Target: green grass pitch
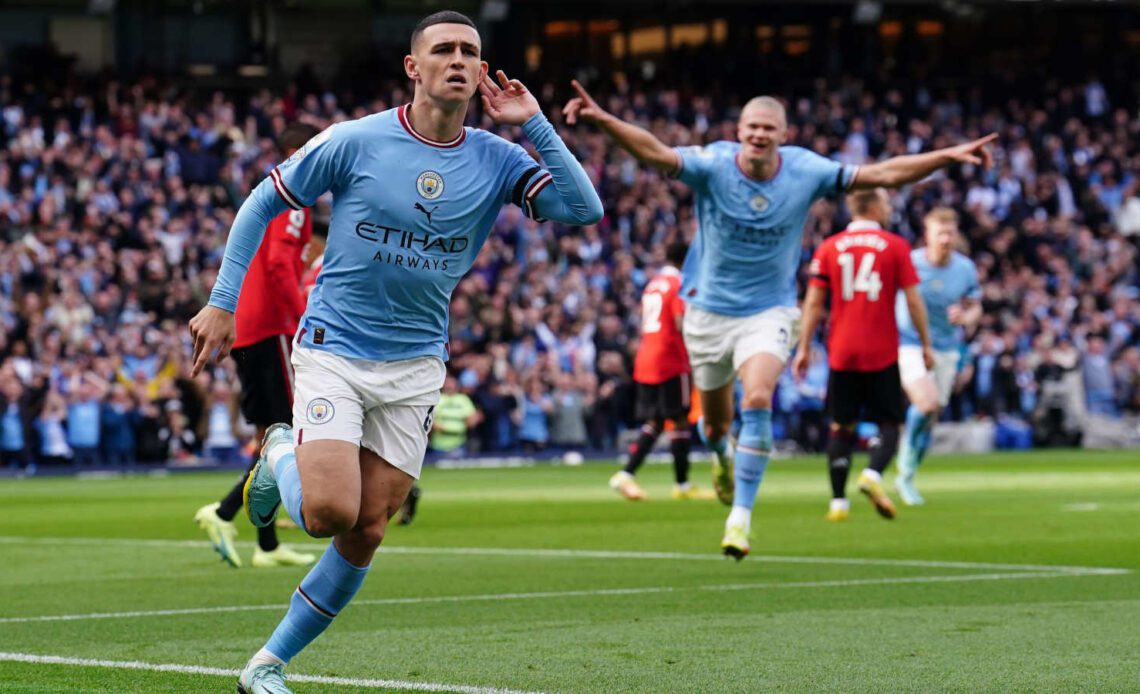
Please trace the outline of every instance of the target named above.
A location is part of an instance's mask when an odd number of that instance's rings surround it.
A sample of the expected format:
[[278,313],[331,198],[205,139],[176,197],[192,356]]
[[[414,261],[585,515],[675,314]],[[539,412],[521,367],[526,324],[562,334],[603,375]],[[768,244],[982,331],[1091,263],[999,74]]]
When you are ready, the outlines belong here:
[[[413,526],[393,528],[358,599],[290,667],[297,693],[325,691],[604,692],[1140,692],[1140,455],[1066,451],[932,458],[920,477],[928,505],[883,522],[856,493],[849,523],[825,523],[828,486],[821,458],[772,462],[754,519],[753,555],[739,563],[718,556],[725,509],[714,501],[671,501],[669,465],[651,465],[641,473],[651,501],[629,504],[605,486],[613,465],[426,471],[420,514]],[[275,627],[303,570],[230,570],[208,549],[190,516],[227,489],[233,474],[182,474],[163,478],[6,480],[0,488],[0,692],[233,692],[235,673]],[[253,529],[239,517],[243,556],[252,552]],[[320,550],[321,544],[288,530],[283,539]],[[695,480],[707,487],[708,466],[696,465]]]

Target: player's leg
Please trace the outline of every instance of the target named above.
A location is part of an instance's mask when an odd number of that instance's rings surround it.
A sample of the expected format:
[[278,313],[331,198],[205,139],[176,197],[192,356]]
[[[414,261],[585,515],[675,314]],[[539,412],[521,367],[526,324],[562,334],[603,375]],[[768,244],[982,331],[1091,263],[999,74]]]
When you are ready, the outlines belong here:
[[[256,454],[247,469],[225,496],[220,501],[201,507],[194,516],[194,520],[207,535],[213,548],[227,563],[236,568],[241,568],[242,562],[234,544],[238,532],[232,521],[242,506],[244,485],[257,462],[258,455]],[[257,441],[263,440],[266,428],[259,424],[257,428]],[[263,528],[258,528],[260,545]],[[273,542],[277,542],[274,533]]]
[[940,351],[935,353],[935,363],[933,375],[937,393],[937,404],[934,410],[934,414],[929,418],[924,428],[915,440],[915,468],[921,465],[931,441],[933,425],[937,419],[938,415],[949,403],[952,394],[955,378],[957,374],[960,355],[957,351]]
[[663,429],[663,419],[661,415],[661,396],[663,384],[652,384],[636,383],[636,398],[635,415],[643,422],[637,439],[630,449],[629,458],[623,469],[613,474],[609,480],[609,487],[628,499],[634,501],[647,499],[647,495],[636,481],[634,476],[653,448]]
[[846,494],[846,487],[849,477],[856,440],[856,425],[861,407],[858,376],[855,372],[831,370],[828,376],[826,407],[831,422],[826,447],[829,479],[831,484],[832,496],[826,517],[828,521],[840,522],[848,519],[850,506]]
[[702,415],[697,426],[697,432],[705,446],[714,453],[712,468],[714,490],[723,504],[731,505],[733,493],[734,455],[730,432],[734,415],[733,396],[735,377],[732,359],[733,340],[744,319],[714,314],[692,307],[684,314],[683,335],[692,370],[692,379],[698,390]]
[[870,446],[870,464],[861,474],[858,481],[859,490],[867,496],[881,516],[888,519],[895,518],[896,510],[884,488],[882,476],[895,453],[899,440],[899,423],[902,418],[903,404],[898,365],[893,364],[883,370],[861,374],[864,382],[864,402],[867,420],[878,423],[879,434]]
[[930,425],[938,412],[938,388],[933,373],[928,371],[923,361],[921,348],[907,345],[899,348],[899,366],[901,383],[910,402],[905,414],[904,423],[898,454],[898,473],[895,479],[895,486],[903,501],[910,506],[924,503],[914,484],[918,463],[918,442]]
[[687,416],[682,415],[672,419],[673,427],[669,433],[670,449],[673,465],[675,485],[673,492],[673,497],[680,500],[705,498],[701,490],[690,482],[689,477],[690,464],[691,432]]
[[733,362],[743,387],[741,410],[742,424],[736,448],[735,465],[735,491],[731,511],[726,522],[726,533],[722,548],[727,554],[741,558],[748,550],[747,546],[741,548],[737,542],[742,528],[745,538],[750,531],[752,510],[767,466],[773,443],[771,419],[773,397],[778,380],[789,355],[795,324],[799,316],[799,309],[778,307],[749,318],[737,334],[733,349]]

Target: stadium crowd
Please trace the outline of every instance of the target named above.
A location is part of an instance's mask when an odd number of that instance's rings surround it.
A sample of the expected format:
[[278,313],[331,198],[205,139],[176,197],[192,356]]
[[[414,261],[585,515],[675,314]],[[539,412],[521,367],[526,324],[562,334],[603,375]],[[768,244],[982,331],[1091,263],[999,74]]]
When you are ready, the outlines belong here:
[[[8,465],[70,461],[79,466],[207,458],[236,462],[252,431],[238,416],[232,361],[190,379],[188,320],[208,298],[237,206],[277,161],[272,139],[293,119],[322,127],[409,101],[407,88],[388,82],[370,100],[293,85],[283,93],[198,93],[190,83],[143,78],[131,83],[74,79],[49,88],[0,73],[0,459]],[[1039,92],[990,103],[978,93],[869,87],[852,79],[818,83],[790,99],[788,141],[853,164],[940,147],[990,132],[999,132],[994,169],[956,168],[896,193],[894,229],[913,241],[925,210],[948,204],[960,213],[965,250],[979,265],[985,315],[971,339],[949,418],[987,417],[1027,422],[1041,444],[1074,442],[1086,412],[1115,416],[1140,410],[1140,115],[1116,105],[1136,103],[1135,94],[1111,94],[1092,77],[1082,84],[1038,84]],[[451,310],[451,371],[434,446],[442,451],[571,448],[613,449],[632,416],[630,368],[638,341],[640,291],[662,262],[665,244],[697,232],[688,188],[633,161],[589,126],[567,128],[561,123],[562,86],[530,85],[600,190],[607,213],[601,223],[578,232],[556,224],[533,222],[512,206],[504,209],[481,256],[455,292]],[[678,146],[735,138],[735,115],[747,94],[724,98],[618,83],[602,105]],[[777,393],[778,434],[814,449],[820,442],[826,359],[821,357],[802,383],[786,377]],[[813,207],[804,238],[804,262],[819,242],[846,222],[841,200],[827,200]]]

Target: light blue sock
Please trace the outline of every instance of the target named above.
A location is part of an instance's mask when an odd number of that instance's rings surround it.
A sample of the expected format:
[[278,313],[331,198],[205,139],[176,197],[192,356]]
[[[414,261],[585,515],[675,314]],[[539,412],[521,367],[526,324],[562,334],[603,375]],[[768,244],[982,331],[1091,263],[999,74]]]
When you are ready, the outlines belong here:
[[329,547],[303,580],[291,598],[289,610],[265,645],[265,650],[287,663],[326,629],[336,615],[350,602],[361,586],[370,567],[358,567],[349,563],[331,542]]
[[722,455],[727,451],[727,437],[722,437],[714,441],[708,440],[705,431],[705,421],[703,416],[699,418],[697,425],[698,434],[702,443],[711,450]]
[[925,424],[916,437],[914,451],[914,463],[916,468],[920,465],[931,443],[932,437],[933,418],[927,418]]
[[282,505],[288,513],[291,519],[301,528],[308,532],[304,522],[302,511],[302,490],[299,473],[297,466],[295,453],[291,450],[281,456],[277,463],[275,470],[275,476],[278,488],[282,501]]
[[736,449],[735,464],[735,486],[733,506],[752,510],[767,464],[772,444],[771,409],[743,409],[742,414],[742,426]]

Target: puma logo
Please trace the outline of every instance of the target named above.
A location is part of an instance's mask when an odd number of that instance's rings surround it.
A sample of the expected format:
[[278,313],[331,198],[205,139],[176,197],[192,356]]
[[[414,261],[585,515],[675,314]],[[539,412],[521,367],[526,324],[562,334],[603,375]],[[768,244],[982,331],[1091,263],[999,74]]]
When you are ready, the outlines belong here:
[[428,224],[431,224],[431,219],[432,215],[436,209],[438,209],[439,205],[434,206],[430,211],[417,201],[414,205],[414,209],[421,212],[425,214]]

